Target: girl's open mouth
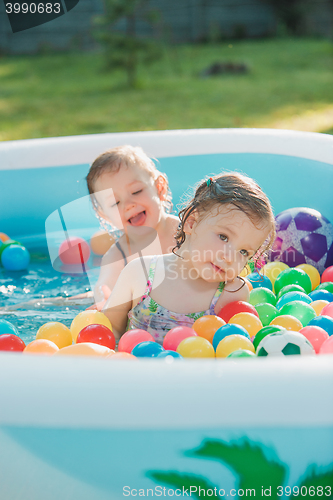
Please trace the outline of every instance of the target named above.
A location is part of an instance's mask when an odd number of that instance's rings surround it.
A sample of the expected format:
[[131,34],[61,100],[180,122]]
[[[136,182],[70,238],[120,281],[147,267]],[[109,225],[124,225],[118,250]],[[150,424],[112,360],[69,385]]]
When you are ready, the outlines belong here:
[[128,220],[129,224],[130,224],[133,226],[139,226],[144,225],[144,224],[146,220],[146,213],[147,212],[143,211],[134,216],[129,219]]

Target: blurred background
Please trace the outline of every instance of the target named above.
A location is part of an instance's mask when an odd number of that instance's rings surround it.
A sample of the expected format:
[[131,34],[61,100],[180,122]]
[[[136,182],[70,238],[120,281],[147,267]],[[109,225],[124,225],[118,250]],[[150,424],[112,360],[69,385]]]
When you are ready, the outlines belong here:
[[63,13],[48,23],[13,33],[4,2],[0,2],[0,141],[10,140],[110,132],[198,128],[251,127],[277,128],[327,133],[333,133],[333,0],[78,0],[67,10],[63,0]]

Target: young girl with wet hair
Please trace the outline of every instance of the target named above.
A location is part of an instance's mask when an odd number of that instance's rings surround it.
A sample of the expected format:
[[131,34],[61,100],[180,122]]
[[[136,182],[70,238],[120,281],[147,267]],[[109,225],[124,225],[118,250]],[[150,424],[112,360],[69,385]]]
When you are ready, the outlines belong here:
[[140,328],[149,331],[160,344],[166,333],[175,326],[190,326],[202,315],[217,314],[221,308],[230,302],[238,300],[248,300],[249,292],[244,280],[238,276],[250,259],[257,260],[270,247],[275,235],[273,212],[268,198],[254,180],[238,173],[225,173],[202,181],[198,186],[193,197],[180,213],[180,222],[176,235],[176,245],[171,254],[136,259],[123,270],[103,311],[111,321],[115,333],[119,338],[126,330]]

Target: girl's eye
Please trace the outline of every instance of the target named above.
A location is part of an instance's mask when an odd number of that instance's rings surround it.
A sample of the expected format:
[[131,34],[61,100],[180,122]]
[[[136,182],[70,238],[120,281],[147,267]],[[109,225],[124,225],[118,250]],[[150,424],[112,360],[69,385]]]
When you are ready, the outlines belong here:
[[142,192],[142,189],[141,189],[133,193],[131,194],[134,195],[138,194]]
[[219,238],[223,241],[226,242],[228,241],[228,237],[227,236],[223,234],[219,234]]
[[250,256],[249,255],[249,252],[247,250],[243,249],[241,250],[240,251],[241,255],[245,256],[246,257]]

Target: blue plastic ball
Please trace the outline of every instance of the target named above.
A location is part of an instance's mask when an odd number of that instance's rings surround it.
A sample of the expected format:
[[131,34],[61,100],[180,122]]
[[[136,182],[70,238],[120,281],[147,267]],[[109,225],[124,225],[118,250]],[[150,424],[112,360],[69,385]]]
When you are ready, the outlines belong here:
[[230,323],[222,326],[216,331],[214,335],[212,344],[215,351],[220,341],[227,336],[236,334],[245,336],[249,339],[251,338],[250,337],[246,329],[242,326]]
[[163,347],[159,344],[155,342],[150,341],[146,341],[138,344],[134,347],[131,353],[132,354],[137,357],[155,357],[159,354],[164,351]]
[[245,277],[251,284],[254,288],[262,287],[267,288],[272,291],[273,289],[272,283],[270,279],[267,276],[254,272]]
[[323,329],[327,332],[329,336],[333,335],[333,318],[324,315],[320,315],[316,317],[312,319],[311,319],[307,326],[317,326]]
[[313,301],[312,298],[305,293],[296,291],[290,291],[292,292],[288,292],[281,297],[278,301],[275,307],[279,310],[286,304],[288,303],[296,300],[305,302],[305,303],[309,304]]
[[7,270],[12,271],[20,271],[26,269],[30,261],[30,255],[28,251],[25,247],[19,245],[13,244],[4,249],[1,255],[1,263]]
[[16,327],[11,323],[5,320],[1,319],[0,320],[0,335],[5,334],[13,334],[19,336],[19,333]]
[[166,350],[161,352],[155,357],[160,358],[165,358],[169,356],[170,356],[177,359],[183,359],[183,356],[182,356],[178,353],[176,351]]
[[333,300],[333,293],[329,292],[328,290],[320,289],[318,290],[313,290],[313,291],[309,293],[309,297],[311,297],[313,301],[321,300],[325,300],[329,302],[332,302]]

